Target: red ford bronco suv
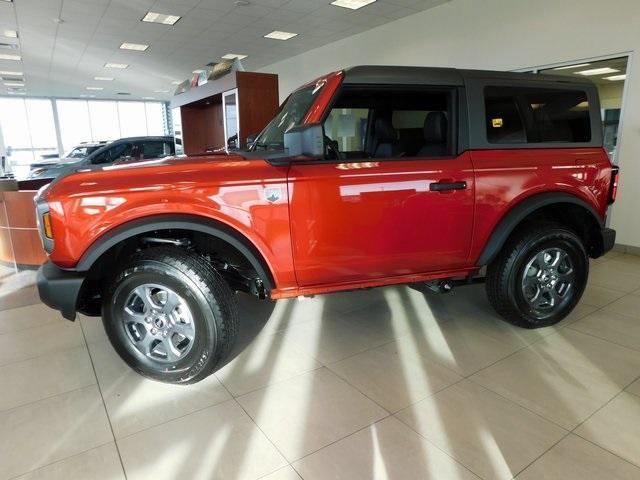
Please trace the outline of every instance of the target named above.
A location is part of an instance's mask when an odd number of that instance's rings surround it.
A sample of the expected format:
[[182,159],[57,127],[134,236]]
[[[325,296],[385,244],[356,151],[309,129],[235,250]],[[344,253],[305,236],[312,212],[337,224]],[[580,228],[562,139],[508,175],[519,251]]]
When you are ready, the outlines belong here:
[[525,329],[547,326],[562,320],[578,303],[588,279],[588,257],[598,258],[614,246],[615,231],[605,227],[606,210],[616,197],[618,173],[603,148],[599,100],[595,86],[588,80],[529,74],[414,67],[360,66],[329,74],[294,91],[247,151],[94,168],[61,177],[38,193],[36,204],[43,244],[51,259],[39,271],[38,286],[42,300],[72,321],[78,312],[103,317],[104,327],[116,350],[133,369],[150,378],[171,383],[194,383],[219,369],[238,334],[237,292],[243,291],[262,299],[278,299],[397,284],[416,284],[443,291],[460,284],[484,281],[490,302],[504,319]]

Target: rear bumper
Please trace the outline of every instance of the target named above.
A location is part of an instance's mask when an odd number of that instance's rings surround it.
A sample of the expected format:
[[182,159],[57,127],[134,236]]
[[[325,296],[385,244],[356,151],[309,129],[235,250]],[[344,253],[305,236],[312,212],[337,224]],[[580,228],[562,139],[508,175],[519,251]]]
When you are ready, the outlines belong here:
[[603,228],[602,233],[603,255],[612,249],[615,243],[616,231],[612,229],[608,228]]
[[37,285],[40,298],[42,302],[52,308],[60,311],[63,317],[69,320],[75,321],[79,294],[85,278],[76,272],[65,271],[59,268],[50,262],[47,262],[39,268],[37,276]]

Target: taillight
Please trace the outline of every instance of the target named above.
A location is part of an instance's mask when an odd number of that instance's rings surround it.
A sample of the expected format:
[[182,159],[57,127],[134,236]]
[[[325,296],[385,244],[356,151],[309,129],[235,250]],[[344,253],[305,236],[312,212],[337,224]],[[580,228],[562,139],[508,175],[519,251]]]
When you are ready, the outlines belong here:
[[619,178],[619,166],[612,166],[611,179],[609,190],[608,203],[610,204],[614,203],[617,195]]

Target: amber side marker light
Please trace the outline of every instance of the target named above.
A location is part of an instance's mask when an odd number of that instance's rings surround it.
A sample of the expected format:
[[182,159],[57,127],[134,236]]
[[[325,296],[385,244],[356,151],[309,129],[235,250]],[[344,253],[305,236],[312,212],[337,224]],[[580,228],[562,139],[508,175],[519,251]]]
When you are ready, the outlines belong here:
[[620,174],[618,166],[613,166],[612,168],[611,181],[610,185],[608,203],[612,204],[615,202],[617,194],[619,182],[619,174]]
[[44,233],[47,238],[51,239],[53,238],[51,220],[50,213],[46,212],[48,213],[44,213],[43,218],[43,227]]

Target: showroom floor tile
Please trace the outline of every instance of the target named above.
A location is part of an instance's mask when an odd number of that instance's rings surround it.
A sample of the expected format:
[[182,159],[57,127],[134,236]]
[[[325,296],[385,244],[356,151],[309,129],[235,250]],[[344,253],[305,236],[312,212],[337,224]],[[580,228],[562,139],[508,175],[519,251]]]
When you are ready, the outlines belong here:
[[574,313],[555,327],[525,331],[502,322],[491,310],[481,285],[461,288],[448,295],[425,294],[402,286],[271,303],[242,298],[243,317],[251,323],[242,327],[241,344],[248,344],[219,373],[196,385],[175,387],[146,380],[131,371],[115,354],[104,333],[100,319],[83,317],[71,324],[42,304],[34,304],[32,287],[14,289],[4,277],[0,299],[0,479],[84,479],[108,480],[157,478],[288,480],[339,478],[357,479],[452,478],[580,479],[585,478],[640,479],[640,330],[640,258],[615,252],[593,262],[591,282]]

